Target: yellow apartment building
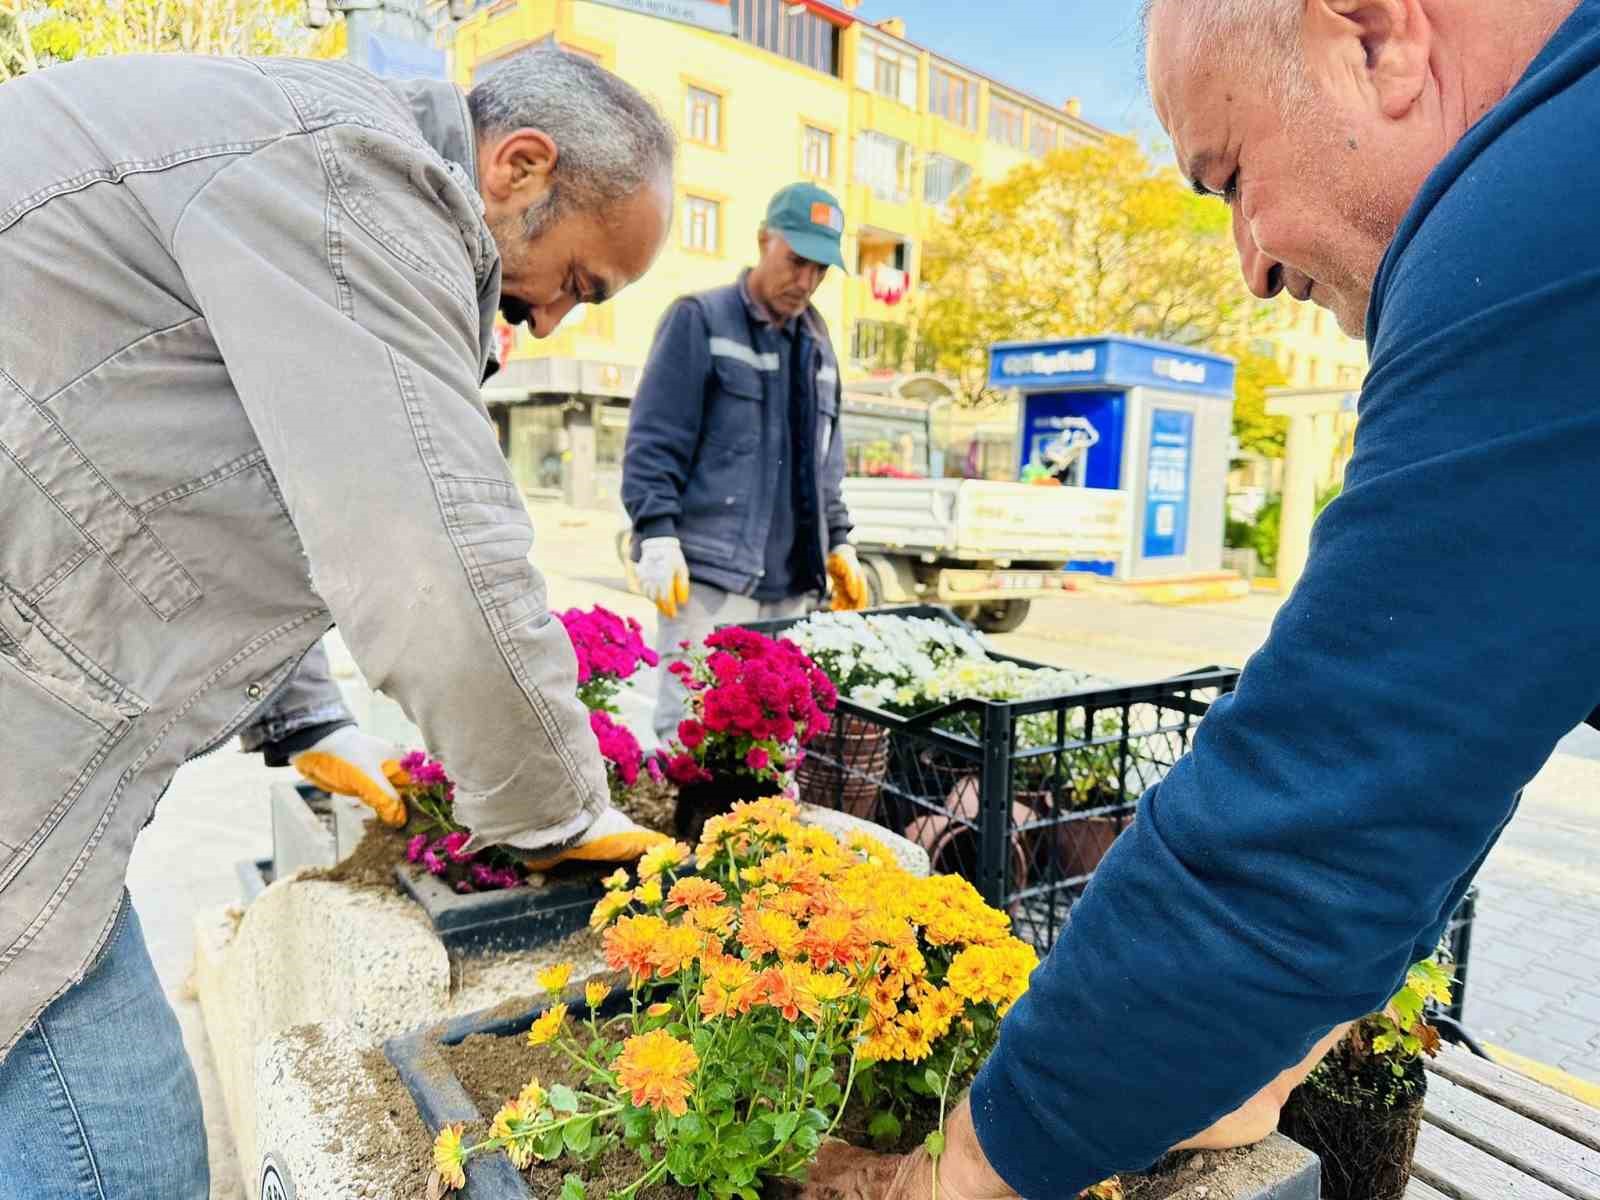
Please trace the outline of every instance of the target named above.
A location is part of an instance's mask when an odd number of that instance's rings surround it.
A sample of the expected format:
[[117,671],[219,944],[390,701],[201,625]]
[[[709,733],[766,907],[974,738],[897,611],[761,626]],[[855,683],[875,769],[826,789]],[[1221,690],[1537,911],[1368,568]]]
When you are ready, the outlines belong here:
[[[726,284],[755,259],[758,228],[772,193],[799,178],[813,179],[837,194],[846,213],[848,275],[832,272],[815,300],[832,333],[848,387],[923,367],[908,323],[922,249],[951,198],[974,178],[994,179],[1056,148],[1099,141],[1106,132],[1082,119],[1075,101],[1055,107],[911,41],[901,20],[870,24],[855,17],[857,0],[493,0],[452,30],[451,63],[456,81],[467,87],[507,58],[550,44],[591,57],[639,87],[670,117],[681,139],[674,231],[661,259],[645,278],[604,307],[575,310],[554,337],[541,341],[505,330],[509,360],[485,391],[517,478],[529,494],[557,493],[578,504],[616,504],[630,399],[660,318],[676,297]],[[1332,355],[1312,352],[1313,330],[1291,332],[1295,363],[1337,370]]]

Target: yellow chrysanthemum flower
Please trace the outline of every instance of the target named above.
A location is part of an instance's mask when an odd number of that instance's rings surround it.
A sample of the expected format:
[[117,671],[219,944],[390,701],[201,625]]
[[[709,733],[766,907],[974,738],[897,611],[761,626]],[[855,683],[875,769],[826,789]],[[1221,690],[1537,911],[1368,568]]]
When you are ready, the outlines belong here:
[[630,877],[626,868],[618,868],[613,874],[607,877],[602,881],[605,888],[610,891],[624,890],[630,887]]
[[542,989],[548,994],[559,995],[567,987],[573,972],[573,964],[568,962],[555,964],[538,973],[536,979]]
[[539,1083],[537,1079],[531,1079],[520,1091],[518,1099],[528,1114],[535,1114],[545,1104],[546,1092]]
[[691,1045],[673,1037],[664,1030],[655,1030],[646,1034],[628,1038],[613,1065],[620,1086],[629,1091],[634,1104],[681,1116],[687,1112],[687,1099],[694,1089],[690,1077],[699,1066],[699,1057]]
[[643,855],[639,862],[638,871],[640,880],[654,880],[665,870],[682,864],[688,861],[693,852],[689,846],[679,842],[669,842],[652,848]]
[[568,1004],[559,1004],[552,1007],[535,1020],[527,1035],[528,1045],[537,1047],[549,1043],[557,1036],[568,1014]]
[[491,1138],[504,1140],[514,1137],[521,1123],[525,1121],[529,1115],[524,1109],[522,1101],[518,1098],[506,1102],[496,1113],[491,1124],[490,1134]]
[[435,1139],[433,1147],[433,1160],[447,1190],[459,1190],[465,1187],[465,1176],[464,1171],[465,1153],[462,1143],[462,1125],[453,1125],[442,1128]]
[[597,903],[588,923],[592,929],[600,929],[609,925],[617,916],[628,908],[632,900],[632,893],[627,891],[611,891]]
[[663,899],[663,890],[659,879],[652,879],[632,892],[634,900],[647,907],[654,907],[660,905]]
[[592,1009],[597,1009],[606,999],[612,990],[610,985],[604,982],[592,981],[585,986],[585,1002]]

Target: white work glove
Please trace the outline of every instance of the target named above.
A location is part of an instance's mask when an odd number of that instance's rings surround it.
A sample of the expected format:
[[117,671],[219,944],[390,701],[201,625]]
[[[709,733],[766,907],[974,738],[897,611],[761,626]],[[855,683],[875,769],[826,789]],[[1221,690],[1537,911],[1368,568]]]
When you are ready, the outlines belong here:
[[833,584],[833,599],[831,607],[835,611],[863,611],[869,606],[870,597],[865,576],[854,546],[844,543],[834,548],[827,561],[827,572]]
[[398,828],[407,823],[406,807],[394,785],[409,782],[400,762],[403,752],[391,742],[365,734],[357,726],[347,725],[336,730],[289,760],[303,777],[326,792],[354,797],[371,807],[384,824]]
[[680,607],[688,602],[690,591],[689,570],[677,537],[645,538],[641,544],[641,555],[636,572],[643,594],[654,603],[661,615],[670,619],[676,617]]

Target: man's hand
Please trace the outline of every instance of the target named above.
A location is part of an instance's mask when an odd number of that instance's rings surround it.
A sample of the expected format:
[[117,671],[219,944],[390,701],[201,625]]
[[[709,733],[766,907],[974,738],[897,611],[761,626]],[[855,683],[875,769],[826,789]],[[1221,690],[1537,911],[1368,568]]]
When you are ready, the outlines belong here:
[[989,1167],[972,1124],[969,1105],[964,1099],[947,1118],[945,1129],[946,1147],[936,1162],[924,1147],[904,1156],[884,1155],[835,1142],[826,1143],[820,1152],[801,1195],[802,1200],[927,1200],[935,1196],[940,1200],[1015,1200],[1017,1194]]
[[670,619],[676,617],[680,607],[687,603],[690,595],[689,571],[677,537],[645,538],[641,544],[641,554],[636,573],[643,594],[654,603],[661,615]]
[[[946,1147],[937,1164],[939,1189],[933,1190],[935,1162],[924,1148],[904,1156],[883,1155],[838,1143],[829,1143],[822,1148],[801,1200],[925,1200],[936,1195],[939,1200],[1008,1200],[1016,1195],[990,1166],[977,1139],[966,1100],[953,1111],[946,1124]],[[1281,1109],[1291,1093],[1349,1029],[1347,1024],[1329,1033],[1299,1064],[1288,1069],[1238,1109],[1198,1135],[1178,1145],[1174,1150],[1218,1150],[1256,1144],[1276,1130]],[[1093,1188],[1083,1196],[1096,1197]]]
[[572,845],[561,850],[548,852],[542,857],[524,859],[528,869],[543,872],[565,862],[632,862],[653,847],[671,841],[665,835],[645,829],[616,809],[608,806],[584,834]]
[[395,786],[409,781],[400,764],[401,750],[385,740],[369,736],[353,725],[346,725],[336,730],[289,760],[303,777],[326,792],[354,797],[371,807],[384,824],[398,828],[405,824],[407,817],[406,807]]
[[827,561],[827,571],[833,583],[833,594],[832,609],[836,611],[863,611],[869,606],[870,598],[867,583],[855,547],[847,543],[835,548]]
[[1268,1136],[1277,1128],[1280,1113],[1290,1094],[1352,1027],[1348,1023],[1335,1029],[1319,1042],[1301,1062],[1283,1072],[1236,1111],[1224,1117],[1200,1134],[1178,1145],[1174,1150],[1219,1150],[1255,1144]]

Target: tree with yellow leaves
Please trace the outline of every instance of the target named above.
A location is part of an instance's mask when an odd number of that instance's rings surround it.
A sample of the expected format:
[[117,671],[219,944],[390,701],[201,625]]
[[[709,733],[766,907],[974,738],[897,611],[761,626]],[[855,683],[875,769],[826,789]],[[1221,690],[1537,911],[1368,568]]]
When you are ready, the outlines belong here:
[[234,55],[310,54],[328,57],[333,49],[333,32],[340,24],[316,34],[302,24],[300,0],[0,0],[0,82],[53,64],[87,57],[135,53],[188,53]]
[[[1264,329],[1267,307],[1251,296],[1241,280],[1225,206],[1194,194],[1173,169],[1158,169],[1131,139],[1111,138],[1105,144],[1058,151],[993,183],[976,183],[952,202],[949,220],[927,245],[923,259],[918,331],[941,371],[955,377],[975,402],[994,398],[987,388],[987,350],[994,342],[1124,333],[1230,353],[1239,358],[1246,410],[1258,409],[1264,388],[1282,382],[1270,360],[1249,351],[1251,337]],[[1274,432],[1264,412],[1251,428],[1251,441],[1270,451]]]

